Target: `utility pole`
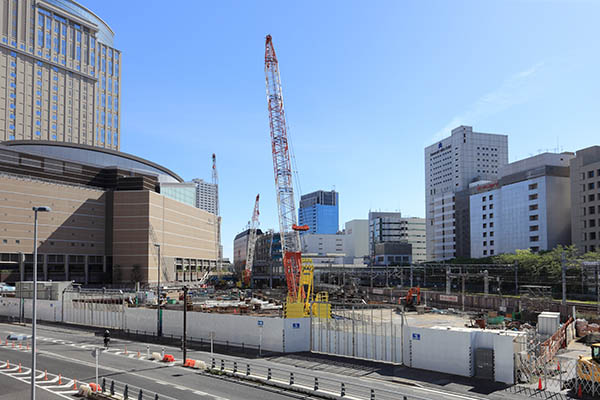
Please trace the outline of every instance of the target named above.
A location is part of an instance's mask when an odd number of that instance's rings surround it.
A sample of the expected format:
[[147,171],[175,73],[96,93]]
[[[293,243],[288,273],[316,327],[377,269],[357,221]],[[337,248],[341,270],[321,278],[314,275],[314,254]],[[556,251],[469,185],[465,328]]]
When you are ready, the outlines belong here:
[[562,305],[565,306],[567,301],[567,297],[566,274],[566,266],[565,253],[563,252],[562,251],[561,256],[562,286]]
[[515,287],[515,295],[517,295],[519,294],[518,281],[518,263],[516,260],[514,263]]
[[36,361],[36,337],[37,301],[37,254],[38,242],[37,238],[38,224],[38,212],[50,212],[52,208],[45,206],[33,207],[34,215],[34,238],[33,271],[33,285],[32,308],[32,357],[31,380],[31,400],[35,400]]
[[184,286],[183,289],[184,302],[183,319],[183,328],[182,341],[183,359],[184,363],[186,362],[187,358],[187,320],[188,298],[188,290],[189,290],[187,286]]
[[161,289],[160,285],[161,263],[161,248],[160,244],[153,244],[158,250],[158,268],[157,291],[157,337],[162,337],[162,331],[161,308]]

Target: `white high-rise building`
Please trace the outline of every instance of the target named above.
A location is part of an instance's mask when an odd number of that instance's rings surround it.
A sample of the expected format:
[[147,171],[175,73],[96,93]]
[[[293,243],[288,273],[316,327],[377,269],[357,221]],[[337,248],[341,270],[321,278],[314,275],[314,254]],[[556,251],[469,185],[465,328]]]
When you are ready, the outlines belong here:
[[193,179],[192,182],[196,184],[196,207],[215,214],[217,213],[217,186],[212,183],[206,182],[202,179]]
[[425,148],[426,225],[427,261],[433,261],[470,256],[469,194],[468,189],[471,182],[479,180],[495,180],[498,176],[499,169],[508,163],[508,139],[507,135],[474,132],[470,126],[460,126],[452,130],[451,136]]

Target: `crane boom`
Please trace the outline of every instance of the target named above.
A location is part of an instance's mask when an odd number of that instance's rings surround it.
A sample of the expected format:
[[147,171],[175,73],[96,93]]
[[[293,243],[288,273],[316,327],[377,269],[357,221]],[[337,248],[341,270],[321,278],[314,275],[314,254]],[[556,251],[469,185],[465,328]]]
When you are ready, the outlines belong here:
[[216,155],[214,152],[212,155],[212,182],[214,186],[215,190],[215,234],[216,256],[216,264],[218,273],[220,274],[222,269],[221,239],[221,220],[219,206],[218,174],[217,170],[216,161]]
[[259,215],[259,194],[257,194],[251,221],[250,225],[248,241],[246,257],[246,261],[244,275],[244,281],[246,285],[249,285],[251,279],[254,256]]
[[282,90],[277,59],[271,36],[269,34],[266,38],[265,51],[265,65],[266,87],[270,127],[274,173],[277,198],[283,262],[288,289],[288,298],[292,301],[297,301],[301,296],[299,284],[301,265],[300,242],[297,223],[297,219],[292,181],[292,173]]

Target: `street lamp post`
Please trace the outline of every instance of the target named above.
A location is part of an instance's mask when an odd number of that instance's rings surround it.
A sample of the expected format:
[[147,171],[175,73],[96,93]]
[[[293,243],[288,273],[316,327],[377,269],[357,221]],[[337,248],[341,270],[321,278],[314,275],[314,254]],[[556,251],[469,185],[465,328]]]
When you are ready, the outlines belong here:
[[161,303],[160,283],[161,263],[161,259],[160,255],[161,251],[161,247],[160,244],[154,244],[158,251],[158,268],[157,291],[157,299],[158,297],[157,304],[157,337],[161,337],[162,335],[161,306],[160,301]]
[[35,400],[35,386],[36,364],[36,317],[37,283],[37,226],[38,212],[50,212],[52,208],[45,206],[38,207],[33,207],[34,215],[34,232],[33,277],[33,288],[32,311],[32,358],[31,381],[31,400]]

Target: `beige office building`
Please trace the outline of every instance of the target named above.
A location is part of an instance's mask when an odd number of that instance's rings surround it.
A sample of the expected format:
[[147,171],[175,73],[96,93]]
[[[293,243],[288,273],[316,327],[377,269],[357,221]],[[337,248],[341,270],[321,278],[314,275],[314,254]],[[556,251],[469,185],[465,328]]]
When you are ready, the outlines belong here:
[[577,151],[575,158],[571,159],[570,166],[571,188],[571,234],[572,244],[576,246],[579,251],[583,253],[600,251],[600,146],[593,146]]
[[108,25],[91,11],[72,0],[0,0],[0,91],[3,95],[0,104],[0,141],[21,140],[47,141],[82,144],[118,150],[120,146],[120,99],[121,53],[113,47],[114,34]]

